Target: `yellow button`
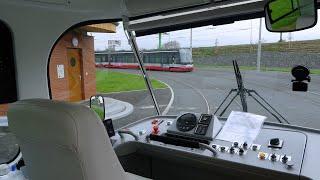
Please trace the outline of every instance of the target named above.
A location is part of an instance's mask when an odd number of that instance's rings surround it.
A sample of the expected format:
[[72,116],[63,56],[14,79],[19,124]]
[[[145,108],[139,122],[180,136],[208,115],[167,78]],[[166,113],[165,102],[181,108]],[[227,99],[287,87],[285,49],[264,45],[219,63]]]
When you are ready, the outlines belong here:
[[265,159],[266,157],[266,153],[263,152],[259,152],[258,157],[261,159]]

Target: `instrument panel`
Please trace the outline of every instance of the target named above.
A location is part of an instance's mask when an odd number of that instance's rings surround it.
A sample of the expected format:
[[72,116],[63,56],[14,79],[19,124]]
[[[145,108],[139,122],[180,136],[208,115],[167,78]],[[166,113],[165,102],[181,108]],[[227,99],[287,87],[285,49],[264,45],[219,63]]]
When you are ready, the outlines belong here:
[[[178,129],[178,125],[176,116],[159,116],[142,121],[129,127],[133,132],[139,134],[140,138],[139,141],[163,149],[162,152],[167,152],[167,149],[175,150],[176,153],[184,154],[190,158],[195,157],[198,162],[199,155],[205,158],[204,162],[218,164],[239,170],[248,171],[251,173],[286,179],[308,179],[314,179],[314,175],[318,173],[309,169],[304,171],[303,166],[311,166],[305,162],[310,162],[310,160],[306,160],[305,157],[306,148],[308,145],[307,141],[308,137],[306,132],[288,125],[277,124],[266,122],[262,128],[260,133],[254,142],[250,144],[235,142],[230,142],[214,139],[208,141],[208,146],[209,146],[217,151],[217,155],[215,157],[212,152],[202,148],[193,148],[168,144],[147,139],[149,134],[154,134],[154,127],[157,127],[156,135],[165,135],[171,127]],[[197,122],[195,126],[193,120],[191,124],[193,128],[189,131],[194,133],[199,122],[199,115],[197,115]],[[310,170],[313,176],[306,174],[302,174],[302,172],[306,172],[310,173]]]

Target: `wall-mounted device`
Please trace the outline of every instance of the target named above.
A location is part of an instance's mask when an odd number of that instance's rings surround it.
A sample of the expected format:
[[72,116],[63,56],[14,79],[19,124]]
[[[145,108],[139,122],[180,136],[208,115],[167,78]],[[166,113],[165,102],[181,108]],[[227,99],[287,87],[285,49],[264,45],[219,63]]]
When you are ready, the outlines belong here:
[[172,135],[184,137],[193,139],[204,140],[212,141],[215,136],[217,135],[220,130],[222,126],[218,119],[219,118],[217,118],[210,114],[202,114],[188,113],[184,113],[177,117],[173,124],[169,127],[167,131],[167,135]]

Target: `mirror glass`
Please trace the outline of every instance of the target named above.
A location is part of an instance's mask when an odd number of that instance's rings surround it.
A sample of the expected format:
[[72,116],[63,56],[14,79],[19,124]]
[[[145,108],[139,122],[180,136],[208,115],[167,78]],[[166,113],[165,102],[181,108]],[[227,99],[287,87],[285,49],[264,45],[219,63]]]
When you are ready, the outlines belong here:
[[312,27],[317,23],[316,0],[269,0],[265,7],[265,14],[266,26],[269,31],[274,32],[289,32],[301,30]]
[[101,96],[92,96],[90,99],[90,107],[93,111],[97,113],[101,120],[105,120],[105,107],[104,98]]

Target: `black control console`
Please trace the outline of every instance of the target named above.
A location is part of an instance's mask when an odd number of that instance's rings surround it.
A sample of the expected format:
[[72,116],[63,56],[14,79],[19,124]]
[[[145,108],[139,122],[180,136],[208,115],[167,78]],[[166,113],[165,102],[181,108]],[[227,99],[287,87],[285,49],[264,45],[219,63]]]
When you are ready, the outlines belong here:
[[200,114],[188,113],[184,113],[176,118],[172,125],[168,128],[167,133],[169,135],[181,136],[182,137],[191,138],[197,140],[207,140],[211,141],[217,135],[221,128],[221,125],[218,119],[214,118],[214,116],[210,114]]

